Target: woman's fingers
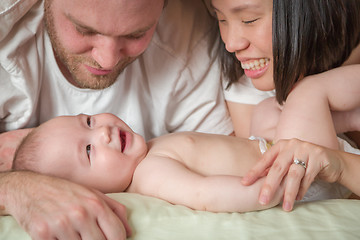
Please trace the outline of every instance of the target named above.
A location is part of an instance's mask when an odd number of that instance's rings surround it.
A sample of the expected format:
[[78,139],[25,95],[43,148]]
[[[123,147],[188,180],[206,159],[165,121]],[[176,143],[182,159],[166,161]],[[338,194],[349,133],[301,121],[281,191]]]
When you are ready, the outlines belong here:
[[302,179],[301,184],[299,188],[298,194],[296,200],[301,200],[305,195],[310,186],[315,179],[316,175],[317,176],[321,169],[321,164],[320,159],[317,158],[319,157],[314,157],[311,155],[309,155],[308,158],[307,162],[307,166],[305,174]]
[[306,162],[298,159],[299,158],[295,158],[294,163],[290,165],[286,180],[286,185],[284,195],[283,205],[283,209],[286,211],[291,211],[293,207],[295,201],[297,197],[302,184],[302,180],[305,174],[306,170],[305,165],[301,165],[300,163],[302,163],[306,164]]
[[264,176],[268,174],[269,169],[273,164],[273,163],[276,158],[279,151],[274,148],[275,149],[272,148],[263,155],[263,156],[249,172],[244,176],[242,180],[242,184],[246,185],[250,185],[254,183],[255,181]]
[[264,184],[261,190],[259,198],[259,202],[264,205],[269,203],[273,197],[275,193],[279,188],[281,184],[288,172],[289,168],[292,163],[287,160],[293,158],[293,151],[282,151],[282,147],[278,144],[273,146],[269,151],[264,154],[263,158],[267,159],[266,162],[273,163],[270,167]]
[[341,166],[339,158],[336,153],[330,149],[296,139],[289,140],[281,140],[265,153],[262,158],[249,172],[242,180],[244,185],[250,185],[257,181],[260,177],[266,175],[265,180],[260,192],[259,201],[261,204],[266,205],[274,198],[276,191],[283,191],[283,208],[287,211],[291,211],[293,207],[295,200],[301,200],[314,180],[317,176],[321,179],[330,182],[338,181],[341,170]]

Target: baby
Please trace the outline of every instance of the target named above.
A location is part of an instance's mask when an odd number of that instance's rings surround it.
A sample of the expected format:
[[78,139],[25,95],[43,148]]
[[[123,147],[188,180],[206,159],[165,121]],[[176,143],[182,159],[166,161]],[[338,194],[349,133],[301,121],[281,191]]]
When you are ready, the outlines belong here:
[[258,181],[254,186],[242,186],[241,178],[255,163],[262,156],[259,146],[265,143],[262,141],[245,139],[229,136],[189,132],[174,133],[155,138],[146,143],[143,137],[135,133],[119,118],[111,114],[99,114],[92,116],[85,115],[69,116],[62,116],[49,120],[33,130],[24,140],[17,152],[13,165],[13,169],[34,171],[71,180],[80,184],[97,189],[105,193],[126,191],[156,197],[172,203],[184,205],[193,209],[217,212],[241,212],[258,210],[275,206],[280,202],[283,190],[278,191],[277,196],[273,202],[265,206],[259,204],[257,200],[262,182]]
[[[259,204],[257,200],[264,178],[249,186],[241,185],[241,179],[255,164],[261,157],[262,152],[267,150],[266,140],[253,140],[221,135],[190,132],[173,133],[156,138],[146,142],[143,137],[133,132],[122,120],[111,114],[101,114],[92,116],[85,115],[57,117],[44,123],[33,130],[23,141],[16,153],[13,165],[13,170],[29,170],[60,177],[97,189],[105,193],[126,191],[160,198],[174,204],[180,204],[194,209],[218,212],[241,212],[258,210],[273,207],[280,202],[284,192],[284,186],[280,187],[272,201],[266,206]],[[291,92],[281,112],[275,104],[273,99],[266,100],[257,107],[255,124],[256,128],[251,133],[265,137],[266,122],[277,122],[276,134],[270,134],[268,139],[298,138],[331,148],[338,148],[339,144],[330,111],[345,111],[344,116],[348,118],[346,112],[353,110],[351,121],[339,128],[344,132],[347,129],[359,129],[358,123],[360,106],[359,94],[360,86],[358,79],[360,72],[360,65],[353,65],[337,70],[331,70],[327,73],[316,75],[316,81],[303,79]],[[325,186],[315,181],[306,200],[315,200],[344,197],[346,189],[341,189],[329,183]],[[304,171],[308,171],[305,160],[294,159],[294,164]],[[350,77],[345,83],[338,80],[345,74]],[[334,78],[329,78],[327,74],[334,74]],[[263,121],[265,115],[267,121]]]

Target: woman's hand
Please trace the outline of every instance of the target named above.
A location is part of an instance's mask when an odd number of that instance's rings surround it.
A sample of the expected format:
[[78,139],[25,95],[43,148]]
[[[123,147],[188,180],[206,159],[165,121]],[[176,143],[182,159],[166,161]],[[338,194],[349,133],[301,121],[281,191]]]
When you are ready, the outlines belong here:
[[[336,182],[341,178],[344,166],[341,157],[336,150],[333,150],[296,139],[289,140],[280,140],[265,153],[262,158],[249,172],[243,179],[242,182],[245,185],[251,185],[262,176],[268,174],[260,192],[259,202],[265,205],[269,203],[279,187],[281,182],[285,180],[285,189],[283,203],[283,209],[286,211],[291,211],[293,207],[295,200],[299,200],[303,198],[309,187],[316,177],[328,182]],[[297,159],[297,165],[293,162]],[[303,161],[304,165],[300,165]]]

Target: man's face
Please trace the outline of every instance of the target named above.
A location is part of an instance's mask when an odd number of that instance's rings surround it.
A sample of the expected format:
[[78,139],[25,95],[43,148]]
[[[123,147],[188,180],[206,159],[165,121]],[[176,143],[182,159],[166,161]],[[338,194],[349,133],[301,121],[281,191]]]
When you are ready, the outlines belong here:
[[122,71],[128,65],[144,52],[150,42],[153,35],[164,5],[164,0],[49,0],[45,0],[45,21],[46,25],[60,69],[68,81],[74,85],[81,88],[102,89],[111,86]]

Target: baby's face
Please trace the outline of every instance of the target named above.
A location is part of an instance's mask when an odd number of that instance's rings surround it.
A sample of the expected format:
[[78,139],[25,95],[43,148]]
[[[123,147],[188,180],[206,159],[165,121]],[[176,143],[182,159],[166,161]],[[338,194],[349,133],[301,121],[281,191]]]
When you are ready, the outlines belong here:
[[147,146],[143,137],[133,132],[122,120],[111,114],[100,114],[92,116],[86,115],[56,117],[41,125],[39,129],[41,132],[44,144],[41,147],[40,172],[56,176],[65,178],[84,185],[95,188],[103,192],[115,192],[124,191],[130,183],[135,169],[138,164],[145,156],[147,152]]

